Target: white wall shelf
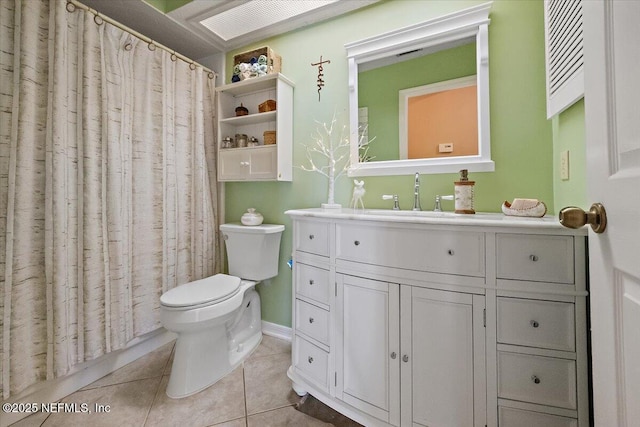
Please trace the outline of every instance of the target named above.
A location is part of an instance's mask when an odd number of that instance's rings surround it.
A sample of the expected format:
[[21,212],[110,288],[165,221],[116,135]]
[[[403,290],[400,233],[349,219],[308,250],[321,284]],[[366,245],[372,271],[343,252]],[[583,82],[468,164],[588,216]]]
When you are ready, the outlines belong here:
[[[228,181],[292,181],[293,111],[293,83],[281,74],[272,74],[226,85],[216,88],[218,96],[218,180],[223,182]],[[221,141],[226,137],[235,138],[236,134],[246,134],[248,138],[254,137],[258,139],[260,145],[256,147],[221,148]],[[276,100],[276,110],[260,113],[257,106],[269,99]],[[264,131],[276,131],[276,145],[264,145]],[[235,116],[235,109],[241,104],[249,110],[249,114],[244,116]]]

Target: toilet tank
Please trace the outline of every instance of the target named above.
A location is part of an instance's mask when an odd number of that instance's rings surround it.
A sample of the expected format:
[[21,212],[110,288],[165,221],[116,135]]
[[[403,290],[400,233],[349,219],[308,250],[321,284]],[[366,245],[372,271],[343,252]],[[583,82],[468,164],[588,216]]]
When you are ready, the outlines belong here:
[[246,226],[239,224],[223,224],[219,226],[225,242],[229,268],[229,274],[244,279],[259,281],[271,278],[278,274],[279,254],[281,237],[285,225],[271,224],[264,224],[257,226]]

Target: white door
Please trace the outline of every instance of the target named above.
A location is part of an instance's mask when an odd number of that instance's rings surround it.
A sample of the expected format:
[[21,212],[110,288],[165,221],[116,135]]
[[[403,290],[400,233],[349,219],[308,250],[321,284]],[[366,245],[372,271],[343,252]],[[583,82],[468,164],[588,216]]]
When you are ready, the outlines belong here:
[[486,426],[486,398],[485,333],[483,321],[484,296],[414,287],[401,285],[401,422],[402,426],[459,427]]
[[337,275],[338,289],[338,320],[337,330],[343,333],[337,344],[337,397],[350,405],[386,422],[393,425],[399,425],[399,408],[400,404],[399,387],[399,285],[350,276]]
[[608,223],[604,233],[596,234],[589,230],[589,253],[593,377],[595,426],[638,426],[640,422],[640,84],[640,1],[611,1],[595,0],[584,2],[585,93],[587,154],[587,191],[590,202],[600,202],[606,207]]

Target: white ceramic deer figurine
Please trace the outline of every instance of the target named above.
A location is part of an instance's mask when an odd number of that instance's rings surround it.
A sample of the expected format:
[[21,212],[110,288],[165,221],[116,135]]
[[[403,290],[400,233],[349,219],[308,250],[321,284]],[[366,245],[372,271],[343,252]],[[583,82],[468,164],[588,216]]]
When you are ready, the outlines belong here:
[[354,210],[360,207],[364,210],[364,205],[362,199],[365,195],[366,191],[364,187],[365,182],[354,179],[354,185],[353,194],[351,202],[351,206]]

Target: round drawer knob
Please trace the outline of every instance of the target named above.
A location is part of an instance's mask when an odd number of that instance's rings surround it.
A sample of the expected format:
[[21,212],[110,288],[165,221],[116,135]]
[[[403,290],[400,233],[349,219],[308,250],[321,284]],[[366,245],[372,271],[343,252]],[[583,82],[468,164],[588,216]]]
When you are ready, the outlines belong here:
[[310,236],[309,234],[309,239],[312,240],[313,240],[315,236],[312,234]]
[[314,360],[313,357],[309,356],[308,359],[308,363],[311,363],[309,364],[313,363]]
[[354,245],[357,246],[361,245],[360,244],[360,241],[356,240],[355,242],[354,240]]
[[314,284],[314,280],[312,279],[310,280],[309,281],[309,285],[313,285]]
[[448,255],[449,255],[453,256],[455,252],[453,252],[455,251],[450,249],[447,251]]
[[539,322],[535,320],[531,320],[530,323],[530,325],[534,328],[538,328],[539,326]]
[[404,357],[402,358],[403,362],[408,362],[409,360],[408,354],[407,356],[406,354],[402,356]]
[[535,384],[540,384],[541,381],[540,378],[535,375],[533,375],[532,374],[531,379]]
[[396,352],[392,352],[390,356],[391,358],[395,360],[397,356]]
[[537,262],[538,260],[538,256],[533,254],[529,256],[529,259],[533,262]]
[[310,317],[309,319],[309,323],[314,323],[314,318]]

